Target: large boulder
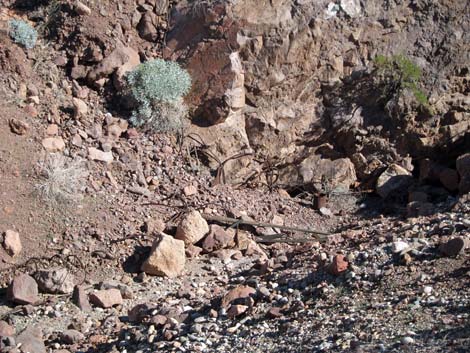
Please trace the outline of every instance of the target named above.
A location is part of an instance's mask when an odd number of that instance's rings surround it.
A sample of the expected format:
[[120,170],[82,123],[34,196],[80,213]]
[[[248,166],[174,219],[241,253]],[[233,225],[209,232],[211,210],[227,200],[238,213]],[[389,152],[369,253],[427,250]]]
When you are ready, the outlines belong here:
[[168,235],[161,233],[159,237],[154,242],[149,256],[142,266],[142,271],[148,274],[152,275],[172,277],[177,277],[184,269],[186,259],[185,256],[185,243],[181,240],[175,239]]

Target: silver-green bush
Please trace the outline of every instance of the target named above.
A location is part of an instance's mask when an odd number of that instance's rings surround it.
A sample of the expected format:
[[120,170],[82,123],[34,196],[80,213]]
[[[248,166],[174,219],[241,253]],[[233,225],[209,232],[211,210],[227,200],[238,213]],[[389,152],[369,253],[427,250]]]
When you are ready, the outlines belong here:
[[174,62],[166,61],[161,59],[157,59],[141,64],[126,76],[130,94],[137,104],[137,106],[132,115],[130,120],[133,125],[138,126],[148,126],[159,132],[173,132],[179,130],[184,124],[184,119],[187,113],[187,109],[182,99],[183,96],[188,93],[191,86],[191,79],[189,73]]
[[10,36],[13,40],[15,42],[22,45],[28,49],[30,49],[34,47],[36,43],[38,34],[36,30],[26,22],[19,20],[11,20],[9,23],[9,30]]

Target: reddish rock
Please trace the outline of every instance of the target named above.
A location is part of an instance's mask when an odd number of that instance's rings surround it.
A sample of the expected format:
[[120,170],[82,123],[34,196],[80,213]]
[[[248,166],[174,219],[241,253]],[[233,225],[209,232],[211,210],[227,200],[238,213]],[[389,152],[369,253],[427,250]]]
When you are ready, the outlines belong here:
[[439,251],[444,255],[450,257],[455,257],[463,253],[468,245],[468,241],[467,241],[462,237],[458,237],[451,239],[445,243],[441,244],[439,247]]
[[268,310],[267,315],[270,318],[277,318],[282,316],[283,314],[281,312],[281,308],[277,307],[272,307]]
[[346,271],[348,267],[348,263],[345,259],[344,255],[336,255],[334,258],[330,268],[330,272],[335,275],[337,276]]
[[34,278],[26,274],[20,274],[14,278],[7,290],[7,299],[15,303],[20,304],[33,304],[39,301],[38,292],[38,286]]
[[89,302],[88,297],[86,293],[84,288],[80,286],[75,286],[73,294],[73,300],[76,305],[83,311],[85,312],[89,312],[93,309],[92,308]]
[[99,307],[105,308],[109,308],[116,305],[120,305],[123,303],[123,299],[121,293],[119,289],[112,288],[107,290],[101,290],[94,292],[89,295],[90,302],[95,305]]
[[217,225],[211,225],[210,228],[209,234],[203,239],[202,246],[203,249],[206,253],[221,249],[235,246],[234,234],[226,231],[221,226]]
[[31,104],[29,104],[24,107],[24,111],[28,117],[34,118],[38,116],[38,112],[36,108]]
[[229,318],[233,318],[238,316],[244,313],[248,310],[249,307],[245,305],[231,305],[228,311],[227,310],[227,315]]
[[47,353],[42,336],[42,333],[40,329],[36,327],[27,327],[22,333],[17,336],[16,341],[17,345],[21,344],[21,352],[38,353]]
[[196,187],[192,185],[189,185],[183,188],[183,193],[184,191],[185,196],[192,196],[196,194],[198,192]]
[[222,299],[221,303],[221,307],[227,309],[232,302],[236,300],[245,298],[249,298],[254,295],[255,295],[256,291],[254,288],[247,286],[239,286],[235,288],[226,293]]
[[49,136],[53,136],[58,134],[59,128],[58,130],[58,125],[54,124],[49,124],[46,130],[46,134]]
[[185,247],[185,253],[188,258],[194,258],[198,257],[201,253],[203,249],[200,247],[191,244]]

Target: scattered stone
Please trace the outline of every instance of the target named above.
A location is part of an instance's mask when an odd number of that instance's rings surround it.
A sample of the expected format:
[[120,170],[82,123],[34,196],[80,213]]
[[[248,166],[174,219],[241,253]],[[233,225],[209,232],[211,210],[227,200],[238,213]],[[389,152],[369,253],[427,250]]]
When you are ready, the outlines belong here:
[[177,228],[175,239],[183,240],[186,245],[194,244],[201,240],[209,231],[209,227],[206,220],[203,218],[199,212],[194,210],[186,214],[181,221]]
[[332,217],[333,215],[332,211],[328,208],[324,207],[320,207],[322,208],[319,208],[319,211],[321,215],[328,217]]
[[6,251],[10,256],[15,257],[22,251],[22,245],[19,233],[15,231],[11,230],[7,230],[4,234],[3,245]]
[[69,329],[62,332],[61,337],[63,343],[68,344],[75,344],[80,342],[84,340],[85,336],[79,331],[73,329]]
[[403,241],[397,241],[393,243],[392,244],[392,252],[395,253],[400,253],[405,250],[409,248],[409,244]]
[[175,277],[182,273],[184,269],[186,259],[185,256],[185,246],[183,241],[174,238],[161,232],[159,237],[153,243],[149,258],[142,264],[142,271],[151,275]]
[[0,321],[0,338],[10,336],[14,336],[15,334],[15,328],[11,326],[6,322],[4,321]]
[[68,294],[73,292],[74,288],[74,276],[65,268],[52,268],[54,269],[43,270],[39,270],[34,276],[38,284],[40,290],[45,293],[60,294]]
[[337,276],[346,271],[349,265],[349,264],[345,259],[344,255],[338,254],[340,255],[336,255],[333,259],[333,261],[330,267],[330,270],[332,274]]
[[76,305],[83,311],[85,312],[89,312],[93,309],[92,308],[89,302],[88,297],[86,293],[84,288],[80,286],[75,286],[73,294],[73,300]]
[[9,119],[9,125],[12,132],[19,135],[23,135],[26,134],[29,129],[29,124],[20,120],[14,118],[10,118],[12,119]]
[[21,346],[21,352],[38,353],[46,353],[47,351],[42,337],[42,333],[40,329],[36,327],[28,327],[21,333],[17,336],[16,341],[17,345]]
[[20,274],[14,278],[7,290],[7,299],[18,304],[33,304],[39,301],[38,294],[38,286],[34,278],[26,274]]
[[195,258],[199,256],[203,250],[201,247],[196,246],[192,244],[191,244],[185,247],[185,253],[188,258]]
[[89,15],[91,14],[91,9],[80,1],[76,1],[75,4],[75,10],[77,13],[78,14],[82,16]]
[[59,152],[63,150],[65,147],[65,143],[62,137],[49,137],[42,140],[42,145],[45,149],[47,151],[51,153]]
[[82,100],[78,98],[73,97],[72,100],[74,111],[74,117],[77,119],[84,116],[88,113],[88,107],[86,103]]
[[267,315],[270,318],[277,318],[282,316],[283,314],[281,312],[281,308],[277,307],[272,307],[268,310]]
[[387,197],[391,194],[397,191],[400,191],[407,188],[409,186],[413,179],[410,172],[404,168],[396,164],[391,164],[380,176],[377,181],[376,186],[376,190],[379,195],[383,198]]
[[112,289],[103,290],[95,291],[89,295],[90,302],[96,306],[103,308],[108,308],[112,307],[116,305],[120,305],[123,303],[123,299],[121,293],[119,289],[112,288]]
[[224,228],[218,225],[211,225],[210,228],[209,234],[203,239],[202,246],[203,249],[206,253],[221,249],[235,246],[234,238],[235,234],[231,232],[225,231]]
[[236,304],[238,305],[231,305],[228,311],[227,310],[227,315],[229,318],[233,318],[238,316],[244,313],[248,310],[249,307],[245,305],[240,305]]
[[253,288],[249,286],[238,286],[225,294],[221,301],[221,308],[226,309],[228,308],[231,303],[235,301],[240,299],[249,298],[254,295],[256,294],[256,290]]
[[53,136],[57,135],[59,131],[58,126],[57,124],[49,124],[46,130],[46,134],[49,136]]
[[189,185],[185,187],[184,186],[183,191],[186,197],[192,196],[197,194],[197,189],[196,187],[192,185]]
[[143,322],[142,321],[147,315],[147,314],[150,309],[148,305],[146,304],[138,304],[133,307],[133,308],[129,310],[128,315],[129,321],[135,323]]
[[107,152],[105,152],[93,147],[89,147],[88,150],[88,158],[91,160],[99,161],[104,162],[109,164],[114,160],[113,155],[111,151]]
[[415,340],[411,337],[407,336],[401,339],[401,343],[404,345],[409,345],[414,344]]
[[451,239],[445,243],[441,244],[439,247],[439,251],[444,255],[450,257],[455,257],[463,253],[465,250],[467,246],[466,241],[463,237],[458,237]]

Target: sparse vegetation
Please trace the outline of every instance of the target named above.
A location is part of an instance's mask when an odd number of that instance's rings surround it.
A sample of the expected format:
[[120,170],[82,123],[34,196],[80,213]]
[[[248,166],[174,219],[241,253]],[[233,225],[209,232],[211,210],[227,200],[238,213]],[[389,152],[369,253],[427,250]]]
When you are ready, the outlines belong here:
[[10,32],[10,36],[13,40],[15,42],[19,44],[24,46],[25,48],[29,49],[33,48],[36,44],[38,34],[36,30],[31,26],[27,23],[21,20],[11,20],[9,23]]
[[82,193],[84,189],[86,180],[88,173],[81,160],[75,160],[69,159],[60,154],[50,154],[38,163],[38,172],[40,178],[40,182],[36,184],[36,189],[40,195],[46,202],[59,203],[76,202],[82,199]]
[[419,84],[422,74],[421,69],[414,63],[404,55],[396,55],[389,57],[380,55],[375,57],[374,61],[376,77],[383,88],[383,96],[386,101],[390,100],[394,96],[401,93],[404,89],[410,89],[413,93],[417,102],[423,106],[428,106],[428,100],[426,94],[419,88]]
[[127,81],[132,98],[136,101],[137,107],[134,111],[130,120],[133,125],[138,126],[147,126],[159,132],[176,132],[184,126],[184,120],[187,113],[187,109],[182,99],[185,94],[187,94],[191,86],[191,78],[187,71],[183,69],[176,63],[160,59],[156,59],[142,64],[128,74]]

